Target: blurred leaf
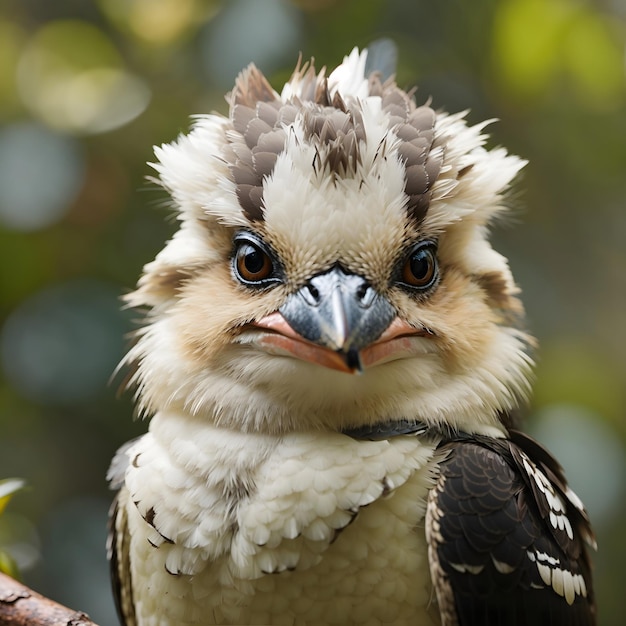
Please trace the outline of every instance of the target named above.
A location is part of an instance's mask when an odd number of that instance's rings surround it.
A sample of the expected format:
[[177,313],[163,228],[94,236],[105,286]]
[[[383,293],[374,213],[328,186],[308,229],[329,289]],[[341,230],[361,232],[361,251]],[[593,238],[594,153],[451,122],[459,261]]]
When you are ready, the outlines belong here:
[[23,479],[13,478],[0,480],[0,515],[1,515],[9,502],[16,493],[24,489],[26,483]]
[[17,565],[14,560],[9,554],[5,552],[0,550],[0,572],[1,572],[15,579],[20,579],[20,574]]
[[[24,488],[26,484],[24,480],[15,478],[0,480],[0,514],[1,516],[13,496]],[[16,562],[7,552],[0,550],[0,571],[14,578],[19,578],[19,573]]]

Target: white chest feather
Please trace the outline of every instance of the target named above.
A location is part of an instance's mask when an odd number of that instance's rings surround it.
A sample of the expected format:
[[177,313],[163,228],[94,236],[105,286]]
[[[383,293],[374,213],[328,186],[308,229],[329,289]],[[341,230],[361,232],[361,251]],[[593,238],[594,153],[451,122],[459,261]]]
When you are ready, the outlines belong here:
[[138,625],[265,624],[315,625],[336,624],[438,624],[430,608],[431,592],[423,526],[427,492],[433,486],[436,464],[433,445],[412,436],[395,437],[392,441],[356,441],[341,434],[305,433],[274,437],[221,430],[169,414],[154,417],[150,432],[129,450],[130,464],[120,498],[127,511],[134,598]]

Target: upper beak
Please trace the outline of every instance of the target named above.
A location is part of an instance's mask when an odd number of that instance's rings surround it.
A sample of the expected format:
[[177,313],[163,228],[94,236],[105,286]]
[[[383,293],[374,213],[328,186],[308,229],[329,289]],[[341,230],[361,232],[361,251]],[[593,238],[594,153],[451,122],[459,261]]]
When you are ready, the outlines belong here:
[[353,373],[362,371],[364,367],[389,355],[389,350],[374,349],[378,339],[388,340],[402,336],[419,334],[417,330],[400,321],[393,306],[362,277],[354,274],[346,273],[339,265],[326,272],[314,277],[298,291],[292,294],[277,312],[257,321],[254,325],[274,331],[261,341],[265,346],[289,353],[299,358],[341,371]]

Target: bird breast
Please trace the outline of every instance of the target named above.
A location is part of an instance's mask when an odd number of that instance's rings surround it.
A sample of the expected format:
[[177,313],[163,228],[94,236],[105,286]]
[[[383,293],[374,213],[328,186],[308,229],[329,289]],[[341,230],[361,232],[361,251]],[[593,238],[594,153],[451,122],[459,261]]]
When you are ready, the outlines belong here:
[[437,462],[436,441],[425,443],[415,436],[401,436],[382,441],[358,441],[339,433],[295,433],[279,437],[221,430],[181,415],[160,413],[153,418],[149,432],[130,449],[125,491],[121,492],[129,511],[129,529],[133,538],[131,550],[132,578],[143,589],[135,589],[136,596],[144,599],[138,615],[141,626],[148,625],[163,592],[171,598],[166,607],[170,621],[159,624],[272,623],[279,617],[307,615],[307,624],[332,622],[342,610],[354,620],[355,611],[399,624],[413,623],[420,614],[426,624],[430,592],[425,541],[421,527],[428,490],[433,486]]

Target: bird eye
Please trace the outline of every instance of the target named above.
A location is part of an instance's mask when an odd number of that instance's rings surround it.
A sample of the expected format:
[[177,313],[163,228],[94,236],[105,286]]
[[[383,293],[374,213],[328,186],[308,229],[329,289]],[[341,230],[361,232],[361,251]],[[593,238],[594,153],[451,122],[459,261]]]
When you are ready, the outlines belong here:
[[435,245],[429,242],[419,244],[412,249],[403,264],[400,275],[400,282],[408,286],[422,290],[426,289],[432,286],[437,279],[438,271]]
[[247,239],[243,239],[237,242],[233,265],[236,276],[245,284],[265,284],[274,278],[274,265],[270,256],[261,246]]

